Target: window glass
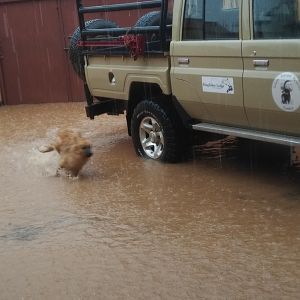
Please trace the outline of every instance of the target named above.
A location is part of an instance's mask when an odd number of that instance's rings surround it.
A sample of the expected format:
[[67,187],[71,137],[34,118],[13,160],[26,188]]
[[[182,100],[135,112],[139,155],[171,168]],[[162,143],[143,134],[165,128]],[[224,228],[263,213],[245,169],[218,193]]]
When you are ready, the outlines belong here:
[[185,8],[183,30],[183,40],[214,40],[235,39],[239,39],[239,0],[187,0],[185,4]]
[[204,18],[203,10],[204,2],[203,0],[198,1],[196,0],[187,0],[185,4],[185,9],[183,27],[183,40],[203,40],[204,36],[203,26]]
[[254,39],[277,39],[300,38],[300,0],[253,0],[253,12],[254,34]]

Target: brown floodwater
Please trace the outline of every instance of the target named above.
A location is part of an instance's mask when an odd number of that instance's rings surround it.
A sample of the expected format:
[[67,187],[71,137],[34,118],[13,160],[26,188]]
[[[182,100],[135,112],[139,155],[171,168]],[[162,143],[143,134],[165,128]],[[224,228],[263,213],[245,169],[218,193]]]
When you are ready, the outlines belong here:
[[[289,149],[269,144],[265,145],[239,141],[229,137],[219,141],[193,147],[187,160],[178,164],[164,164],[140,158],[135,154],[130,138],[127,134],[125,116],[101,116],[92,121],[85,117],[84,103],[2,106],[0,109],[0,299],[204,299],[300,299],[300,178],[298,168],[290,164]],[[83,169],[78,179],[55,176],[58,157],[56,153],[40,153],[37,148],[51,141],[58,129],[67,127],[78,130],[92,141],[94,155]]]

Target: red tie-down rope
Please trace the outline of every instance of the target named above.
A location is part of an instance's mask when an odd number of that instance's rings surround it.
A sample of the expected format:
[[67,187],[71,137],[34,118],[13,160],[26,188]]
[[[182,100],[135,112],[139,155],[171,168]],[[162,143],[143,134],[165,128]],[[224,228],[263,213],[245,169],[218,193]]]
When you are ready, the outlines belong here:
[[135,61],[139,55],[143,55],[144,54],[145,46],[145,38],[144,36],[140,34],[140,35],[127,34],[125,35],[120,37],[116,40],[108,41],[78,41],[77,45],[80,47],[109,47],[120,46],[124,46],[129,50],[130,56],[134,58]]

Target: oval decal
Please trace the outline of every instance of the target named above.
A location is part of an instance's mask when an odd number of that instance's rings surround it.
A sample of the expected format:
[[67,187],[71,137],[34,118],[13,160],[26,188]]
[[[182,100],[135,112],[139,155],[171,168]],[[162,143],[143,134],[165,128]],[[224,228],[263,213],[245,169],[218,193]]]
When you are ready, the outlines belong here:
[[272,95],[275,102],[280,109],[288,112],[292,112],[298,109],[300,105],[300,84],[299,80],[295,74],[289,72],[285,72],[278,75],[274,80],[272,86]]

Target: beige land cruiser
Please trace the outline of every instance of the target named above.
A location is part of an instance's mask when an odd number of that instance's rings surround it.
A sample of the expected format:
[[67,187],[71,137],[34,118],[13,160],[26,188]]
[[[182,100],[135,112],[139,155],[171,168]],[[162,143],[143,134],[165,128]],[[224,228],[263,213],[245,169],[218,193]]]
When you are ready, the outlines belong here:
[[[128,130],[137,153],[148,158],[164,161],[177,161],[181,156],[187,130],[199,130],[294,146],[300,146],[300,0],[176,0],[172,1],[156,0],[96,6],[83,6],[80,0],[77,0],[78,13],[80,26],[74,33],[71,40],[70,58],[76,71],[84,81],[87,100],[86,112],[90,118],[103,113],[118,114],[126,111]],[[86,20],[96,13],[103,12],[128,10],[139,9],[146,12],[141,18],[134,21],[131,27],[121,28],[112,21],[100,19]]]

